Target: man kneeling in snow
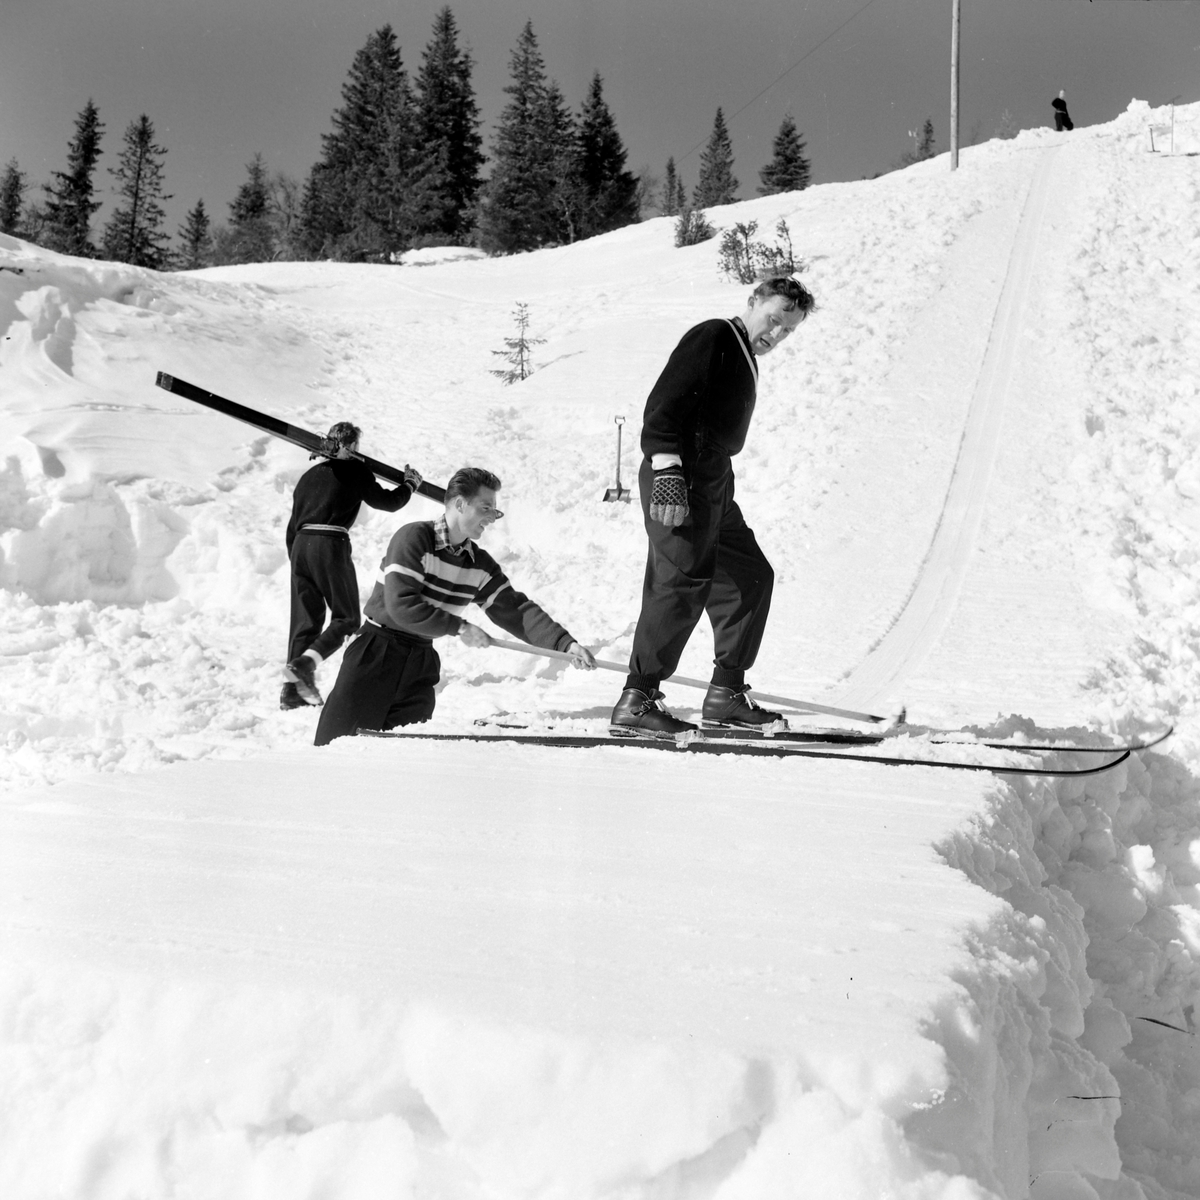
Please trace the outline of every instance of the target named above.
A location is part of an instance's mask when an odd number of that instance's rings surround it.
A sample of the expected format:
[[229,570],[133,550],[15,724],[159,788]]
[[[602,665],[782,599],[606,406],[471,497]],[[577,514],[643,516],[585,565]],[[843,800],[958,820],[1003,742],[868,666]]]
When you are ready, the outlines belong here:
[[428,720],[435,709],[435,687],[440,677],[440,660],[431,642],[438,637],[457,634],[468,646],[485,647],[492,641],[484,630],[462,619],[468,604],[476,602],[499,627],[529,644],[568,653],[576,666],[591,670],[596,666],[592,654],[526,596],[514,590],[495,560],[475,544],[486,528],[503,515],[496,505],[500,479],[482,468],[466,467],[456,472],[447,484],[444,515],[435,520],[411,523],[396,531],[381,564],[381,574],[365,607],[365,622],[345,653],[335,685],[321,711],[314,744],[322,745],[360,729],[383,730]]

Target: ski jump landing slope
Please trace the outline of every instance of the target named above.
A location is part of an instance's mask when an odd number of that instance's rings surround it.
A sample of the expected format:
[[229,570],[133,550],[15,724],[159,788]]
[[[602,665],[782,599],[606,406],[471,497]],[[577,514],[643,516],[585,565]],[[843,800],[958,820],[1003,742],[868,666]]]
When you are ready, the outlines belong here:
[[[489,464],[503,477],[505,517],[488,541],[518,583],[607,659],[627,654],[645,548],[634,506],[606,505],[615,414],[635,415],[666,354],[693,320],[738,309],[745,292],[719,277],[713,243],[676,251],[664,219],[562,249],[491,261],[453,252],[394,268],[272,263],[175,277],[62,258],[1,238],[0,738],[0,1197],[495,1200],[809,1200],[1177,1200],[1200,1193],[1195,1006],[1200,997],[1200,848],[1194,673],[1200,601],[1188,581],[1187,488],[1200,497],[1189,331],[1200,326],[1196,265],[1176,234],[1200,190],[1196,159],[1147,160],[1144,105],[1067,143],[1041,130],[969,150],[952,176],[942,158],[881,179],[756,200],[712,214],[717,223],[790,221],[822,310],[765,363],[754,437],[739,463],[739,498],[778,572],[771,630],[753,681],[764,690],[817,695],[831,683],[909,704],[913,718],[1046,737],[1070,720],[1112,733],[1141,714],[1179,721],[1178,757],[1153,753],[1089,780],[1037,780],[845,764],[366,740],[311,747],[315,713],[276,710],[288,599],[282,529],[305,456],[155,390],[159,368],[311,428],[355,417],[371,454],[442,479],[465,460]],[[499,713],[603,719],[621,681],[450,642],[443,651],[442,729]],[[530,302],[541,370],[511,390],[491,376],[517,300]],[[362,591],[368,589],[395,520],[367,512],[353,530]],[[700,630],[681,669],[702,675],[710,653]],[[684,713],[698,698],[669,688]]]
[[[895,691],[925,659],[951,619],[972,556],[976,549],[1004,423],[1004,418],[1025,324],[1029,317],[1028,298],[1033,288],[1047,232],[1046,211],[1054,202],[1057,146],[1041,151],[1022,209],[985,354],[973,392],[958,455],[932,543],[905,607],[885,637],[852,672],[837,694],[840,705],[869,708]],[[986,273],[975,270],[954,293],[960,301],[974,279],[987,283]]]

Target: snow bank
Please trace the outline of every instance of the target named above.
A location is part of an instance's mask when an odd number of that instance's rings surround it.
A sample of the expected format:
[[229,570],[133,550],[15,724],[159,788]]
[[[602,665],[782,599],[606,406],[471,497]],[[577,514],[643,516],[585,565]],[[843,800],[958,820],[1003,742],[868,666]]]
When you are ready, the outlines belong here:
[[[1150,154],[1144,130],[1150,118],[1162,119],[1168,112],[1135,101],[1115,125],[1120,134],[1094,142],[1098,170],[1088,175],[1079,207],[1090,216],[1067,287],[1076,299],[1067,336],[1080,347],[1086,390],[1086,447],[1068,467],[1060,488],[1089,496],[1080,523],[1101,550],[1088,576],[1092,594],[1120,610],[1130,634],[1096,671],[1092,685],[1116,710],[1134,698],[1148,710],[1192,714],[1200,702],[1200,531],[1200,381],[1194,368],[1193,342],[1200,323],[1200,294],[1195,285],[1195,239],[1191,217],[1200,194],[1200,162],[1193,149],[1176,155]],[[1176,110],[1177,139],[1200,135],[1195,106]],[[1189,720],[1181,730],[1180,748],[1193,763],[1200,752],[1195,727]]]
[[2,1001],[5,1141],[0,1183],[7,1196],[67,1195],[98,1198],[184,1194],[200,1198],[267,1198],[516,1195],[538,1197],[708,1195],[732,1199],[769,1193],[796,1198],[829,1188],[855,1200],[880,1196],[965,1200],[985,1193],[923,1167],[897,1124],[876,1110],[856,1114],[827,1091],[802,1088],[774,1065],[714,1052],[639,1044],[596,1046],[530,1029],[499,1028],[391,1004],[241,990],[231,995],[201,983],[149,987],[144,978],[67,973],[7,980]]
[[[947,861],[1011,906],[980,945],[980,960],[995,964],[998,976],[962,980],[972,996],[968,1014],[940,1012],[937,1038],[949,1051],[955,1078],[940,1109],[917,1121],[947,1148],[980,1147],[979,1163],[995,1162],[1004,1195],[1019,1195],[1026,1170],[1032,1196],[1091,1196],[1080,1177],[1102,1198],[1140,1195],[1129,1181],[1139,1183],[1149,1197],[1195,1195],[1200,1187],[1200,1057],[1194,1008],[1199,994],[1200,780],[1167,755],[1149,754],[1098,778],[1007,786],[986,818],[959,832],[941,847]],[[1023,1095],[1022,1120],[1015,1131],[990,1118],[999,1110],[998,1097]],[[996,1054],[996,1061],[980,1072],[981,1046]],[[950,1119],[949,1135],[938,1126]]]

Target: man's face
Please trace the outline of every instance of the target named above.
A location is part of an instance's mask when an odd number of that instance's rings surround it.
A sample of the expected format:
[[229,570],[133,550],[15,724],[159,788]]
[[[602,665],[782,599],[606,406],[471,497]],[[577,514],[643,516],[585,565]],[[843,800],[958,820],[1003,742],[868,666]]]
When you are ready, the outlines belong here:
[[484,487],[480,489],[476,496],[469,500],[459,497],[453,502],[462,515],[462,526],[466,536],[477,541],[488,527],[503,515],[497,506],[498,494],[496,490]]
[[790,301],[784,296],[773,295],[763,298],[753,298],[745,322],[752,348],[756,356],[767,354],[796,329],[806,315],[798,308],[789,308]]

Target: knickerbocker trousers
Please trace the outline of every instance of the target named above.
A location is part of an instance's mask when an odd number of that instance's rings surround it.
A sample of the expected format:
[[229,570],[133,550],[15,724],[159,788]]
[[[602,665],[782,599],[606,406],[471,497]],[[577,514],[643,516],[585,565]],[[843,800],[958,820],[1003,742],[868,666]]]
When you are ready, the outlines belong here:
[[[301,531],[295,537],[291,552],[291,610],[287,661],[291,661],[311,648],[325,658],[336,651],[361,622],[357,577],[352,559],[350,538],[343,534],[316,533]],[[330,613],[330,624],[323,630],[327,605]]]
[[661,681],[673,674],[688,640],[703,611],[707,611],[714,631],[714,663],[727,671],[745,671],[756,659],[769,613],[774,574],[734,499],[734,478],[729,456],[710,446],[683,465],[687,476],[689,513],[683,525],[671,528],[648,517],[654,469],[644,460],[638,480],[649,545],[641,608],[630,661],[630,673]]
[[435,705],[435,687],[440,677],[440,658],[429,641],[399,631],[366,622],[344,653],[336,683],[321,710],[314,745],[325,745],[336,738],[354,734],[357,729],[382,730],[425,721],[432,716]]

